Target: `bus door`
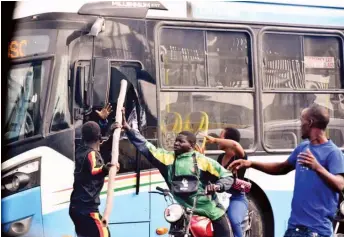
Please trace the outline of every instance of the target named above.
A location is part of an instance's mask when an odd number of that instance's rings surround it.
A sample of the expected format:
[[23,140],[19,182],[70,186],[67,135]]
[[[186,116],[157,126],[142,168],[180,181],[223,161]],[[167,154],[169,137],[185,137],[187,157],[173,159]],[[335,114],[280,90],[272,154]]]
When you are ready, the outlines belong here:
[[[140,156],[136,149],[122,132],[119,147],[119,157],[120,169],[116,177],[113,201],[113,208],[109,222],[109,226],[111,233],[116,233],[116,236],[149,236],[149,222],[150,218],[149,213],[150,207],[149,196],[148,192],[150,183],[150,172],[140,172],[141,159],[146,159]],[[126,118],[131,127],[135,128],[140,130],[143,125],[145,116],[142,108],[137,90],[138,86],[138,76],[143,66],[138,62],[133,62],[119,61],[99,58],[95,60],[94,69],[93,101],[92,110],[100,110],[105,104],[110,103],[113,111],[107,118],[108,122],[107,126],[102,127],[103,143],[101,147],[101,153],[105,162],[111,161],[112,142],[111,125],[115,122],[116,116],[117,99],[119,95],[121,79],[128,82],[125,102]],[[108,184],[107,180],[101,192],[101,203],[100,210],[101,214],[105,208]],[[109,81],[106,81],[107,77]]]

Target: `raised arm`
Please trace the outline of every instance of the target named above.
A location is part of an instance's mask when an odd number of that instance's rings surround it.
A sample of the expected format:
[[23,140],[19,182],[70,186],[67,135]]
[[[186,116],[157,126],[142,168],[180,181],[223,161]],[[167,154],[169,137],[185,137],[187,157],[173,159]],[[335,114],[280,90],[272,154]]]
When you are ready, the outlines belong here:
[[167,171],[166,166],[172,164],[174,160],[174,156],[173,153],[160,148],[156,148],[153,144],[147,141],[139,132],[139,131],[131,128],[126,121],[124,112],[124,108],[122,111],[123,118],[122,121],[122,125],[121,127],[118,123],[113,125],[113,129],[118,129],[122,127],[126,133],[129,140],[143,156],[145,156],[151,164],[155,167],[159,169],[163,176]]
[[128,138],[131,142],[140,152],[143,155],[156,167],[158,168],[162,166],[166,166],[172,164],[174,160],[174,156],[173,153],[160,148],[155,147],[152,143],[148,142],[137,130],[133,129],[126,129],[126,133],[128,137]]
[[242,147],[239,143],[235,141],[230,139],[226,139],[216,138],[209,136],[205,136],[205,137],[209,143],[216,143],[218,144],[226,150],[228,148],[229,148],[233,149],[237,156],[241,158],[243,158],[245,157],[245,153],[243,148]]

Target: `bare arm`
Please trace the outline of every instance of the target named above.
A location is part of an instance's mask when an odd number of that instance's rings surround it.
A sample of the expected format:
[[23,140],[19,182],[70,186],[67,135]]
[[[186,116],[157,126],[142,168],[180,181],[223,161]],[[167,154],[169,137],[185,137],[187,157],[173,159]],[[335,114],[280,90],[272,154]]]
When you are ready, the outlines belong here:
[[242,147],[239,143],[233,140],[229,139],[214,138],[209,136],[205,136],[210,143],[216,143],[218,144],[225,149],[228,148],[229,148],[233,149],[237,156],[238,156],[241,158],[243,158],[245,155],[244,149]]
[[338,174],[336,175],[332,174],[326,170],[323,166],[320,166],[316,171],[321,178],[333,189],[338,192],[340,192],[344,191],[344,178],[342,175]]
[[289,164],[288,160],[284,161],[285,162],[266,163],[244,160],[236,160],[230,165],[230,169],[234,169],[238,170],[242,168],[253,168],[268,174],[275,175],[283,175],[288,173],[294,169],[293,165]]
[[288,163],[287,159],[286,161],[282,162],[266,163],[252,161],[252,168],[256,169],[269,174],[274,175],[284,175],[288,173],[293,170],[294,170],[294,167]]
[[344,176],[343,178],[344,170],[344,160],[340,151],[336,153],[337,152],[332,152],[329,158],[329,166],[328,164],[329,171],[319,163],[309,149],[307,149],[306,152],[301,152],[298,156],[298,161],[300,164],[308,167],[315,171],[333,190],[340,192],[344,190]]

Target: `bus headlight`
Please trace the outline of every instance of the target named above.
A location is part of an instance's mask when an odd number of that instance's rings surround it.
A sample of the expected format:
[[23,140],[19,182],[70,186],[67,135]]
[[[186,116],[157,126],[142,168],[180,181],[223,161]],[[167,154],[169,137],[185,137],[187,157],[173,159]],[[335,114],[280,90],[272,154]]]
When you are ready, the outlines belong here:
[[19,189],[20,183],[20,178],[19,180],[18,176],[14,175],[12,181],[12,185],[11,190],[12,188],[14,192],[16,190]]
[[14,192],[21,188],[26,187],[30,180],[30,176],[27,174],[18,172],[14,174],[6,177],[2,180],[3,186],[4,184],[4,189],[10,191],[10,192]]
[[180,220],[184,213],[184,210],[182,206],[178,204],[172,204],[165,209],[164,216],[167,222],[171,223],[178,222],[176,221]]
[[8,171],[3,173],[1,181],[2,185],[1,186],[1,190],[2,198],[27,189],[39,186],[40,184],[40,161],[36,159],[17,166],[13,168]]

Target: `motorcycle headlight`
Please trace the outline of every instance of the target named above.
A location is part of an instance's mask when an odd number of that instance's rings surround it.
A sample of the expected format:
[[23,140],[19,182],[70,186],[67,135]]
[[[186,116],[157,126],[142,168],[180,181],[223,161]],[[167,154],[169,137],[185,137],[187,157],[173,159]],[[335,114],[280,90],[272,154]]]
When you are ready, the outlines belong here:
[[19,165],[13,168],[8,171],[4,171],[1,180],[1,194],[2,198],[13,194],[19,192],[32,188],[36,187],[40,185],[40,160],[36,159]]
[[342,201],[340,205],[340,211],[343,216],[344,216],[344,201]]
[[178,204],[172,204],[165,209],[164,216],[167,222],[172,223],[176,222],[181,219],[181,218],[184,214],[184,210],[182,206]]

